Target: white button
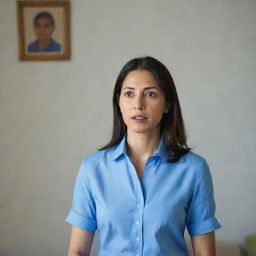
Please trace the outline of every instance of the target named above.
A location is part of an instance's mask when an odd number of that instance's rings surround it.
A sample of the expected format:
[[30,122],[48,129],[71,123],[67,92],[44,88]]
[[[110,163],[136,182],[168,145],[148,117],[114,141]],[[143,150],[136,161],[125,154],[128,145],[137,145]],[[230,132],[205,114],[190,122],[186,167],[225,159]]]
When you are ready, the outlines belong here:
[[137,206],[139,209],[140,205],[140,204],[138,204]]
[[140,224],[140,221],[136,221],[136,224]]
[[137,237],[136,240],[139,241],[140,241],[140,237]]

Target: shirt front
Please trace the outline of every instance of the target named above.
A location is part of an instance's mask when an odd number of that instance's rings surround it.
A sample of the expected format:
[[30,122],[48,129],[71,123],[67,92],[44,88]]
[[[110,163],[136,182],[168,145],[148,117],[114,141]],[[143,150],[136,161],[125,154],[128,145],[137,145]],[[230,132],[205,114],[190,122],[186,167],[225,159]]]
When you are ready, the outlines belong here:
[[99,249],[98,256],[185,256],[189,255],[184,238],[184,233],[186,226],[191,236],[201,235],[215,230],[221,227],[214,215],[215,209],[212,180],[209,168],[205,159],[197,154],[190,152],[180,158],[179,162],[171,163],[166,163],[167,157],[162,138],[159,144],[157,153],[149,157],[145,165],[141,182],[138,177],[136,170],[126,151],[126,134],[119,144],[111,148],[99,151],[86,157],[82,162],[78,172],[74,189],[73,202],[71,209],[66,219],[67,222],[82,229],[93,231],[97,230],[99,234]]
[[49,43],[44,49],[40,50],[39,47],[39,40],[37,40],[28,45],[28,51],[29,53],[38,52],[60,52],[61,50],[61,45],[53,39],[52,40],[51,38]]

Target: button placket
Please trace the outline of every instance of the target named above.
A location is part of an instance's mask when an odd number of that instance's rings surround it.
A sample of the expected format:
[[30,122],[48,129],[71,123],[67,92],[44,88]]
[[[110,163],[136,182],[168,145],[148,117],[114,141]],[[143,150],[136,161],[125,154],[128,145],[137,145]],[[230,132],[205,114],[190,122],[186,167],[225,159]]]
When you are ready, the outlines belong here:
[[[135,190],[135,196],[137,199],[137,204],[135,204],[136,211],[137,213],[134,220],[134,228],[135,242],[137,250],[137,255],[142,255],[143,249],[143,216],[145,200],[146,192],[144,188],[148,186],[151,180],[150,177],[151,177],[155,162],[155,157],[150,157],[147,161],[145,165],[141,182],[139,181],[135,167],[128,156],[126,156],[131,171],[131,175],[133,179],[132,182],[134,186]],[[148,190],[148,188],[145,189]]]
[[137,218],[134,219],[134,224],[136,232],[135,235],[135,242],[137,250],[137,255],[139,255],[141,256],[143,249],[143,225],[142,227],[143,219],[143,213],[144,209],[143,204],[145,204],[140,201],[138,201],[136,205],[135,204],[137,214]]
[[143,208],[142,210],[141,205],[139,202],[136,206],[138,214],[138,217],[140,218],[135,219],[134,224],[136,226],[135,230],[137,230],[136,235],[138,235],[134,238],[136,239],[138,252],[141,252],[142,250],[142,234],[143,236],[142,231],[143,233],[142,228],[142,224],[141,226],[142,222],[143,214]]

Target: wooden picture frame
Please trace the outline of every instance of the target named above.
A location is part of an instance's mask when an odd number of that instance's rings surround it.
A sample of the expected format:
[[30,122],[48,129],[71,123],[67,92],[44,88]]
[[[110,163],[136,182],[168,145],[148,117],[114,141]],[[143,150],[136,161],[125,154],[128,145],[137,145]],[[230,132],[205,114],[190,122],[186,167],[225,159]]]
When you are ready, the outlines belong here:
[[70,59],[70,5],[69,1],[55,1],[50,0],[46,1],[17,1],[17,11],[19,56],[19,60],[66,60]]

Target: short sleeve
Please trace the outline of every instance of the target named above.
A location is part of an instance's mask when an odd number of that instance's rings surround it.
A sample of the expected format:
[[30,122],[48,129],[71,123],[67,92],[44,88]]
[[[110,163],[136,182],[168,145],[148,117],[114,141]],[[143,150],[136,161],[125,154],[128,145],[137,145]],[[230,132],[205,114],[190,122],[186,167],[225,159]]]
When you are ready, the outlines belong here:
[[72,206],[69,213],[66,218],[66,222],[67,222],[77,227],[91,231],[95,231],[97,229],[96,212],[95,203],[91,191],[89,184],[89,180],[87,174],[87,170],[88,166],[86,166],[85,159],[81,164],[76,178],[73,195],[73,199]]
[[212,179],[209,167],[207,163],[203,157],[195,170],[195,184],[193,189],[193,193],[187,212],[186,221],[186,225],[190,236],[202,235],[203,234],[208,233],[220,228],[221,226],[218,221],[215,217],[215,204]]

